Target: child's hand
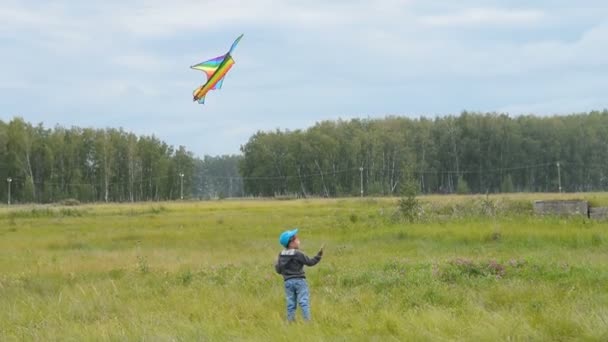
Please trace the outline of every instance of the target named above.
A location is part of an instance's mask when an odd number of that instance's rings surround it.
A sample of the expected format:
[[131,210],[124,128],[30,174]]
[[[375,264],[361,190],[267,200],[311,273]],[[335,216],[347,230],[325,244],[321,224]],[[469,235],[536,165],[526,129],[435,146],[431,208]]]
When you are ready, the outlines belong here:
[[320,249],[318,253],[319,256],[323,256],[323,252],[325,244],[323,244]]

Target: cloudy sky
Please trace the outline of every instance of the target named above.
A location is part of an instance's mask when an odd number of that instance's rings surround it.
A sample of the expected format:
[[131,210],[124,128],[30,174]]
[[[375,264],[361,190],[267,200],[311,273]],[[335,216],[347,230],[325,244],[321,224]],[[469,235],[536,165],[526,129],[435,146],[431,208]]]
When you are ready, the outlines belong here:
[[[483,1],[479,0],[440,1],[418,0],[307,0],[171,0],[46,1],[0,0],[0,120],[8,121],[17,115],[32,123],[42,123],[46,126],[117,127],[140,134],[154,135],[172,145],[183,145],[200,156],[239,153],[239,149],[257,130],[304,129],[321,120],[382,117],[392,115],[432,117],[458,113],[463,110],[506,112],[515,115],[532,113],[541,115],[562,114],[608,108],[608,2],[602,0]],[[209,93],[203,106],[192,102],[192,90],[206,81],[203,74],[188,66],[225,53],[240,33],[246,34],[233,54],[236,61],[221,90]]]

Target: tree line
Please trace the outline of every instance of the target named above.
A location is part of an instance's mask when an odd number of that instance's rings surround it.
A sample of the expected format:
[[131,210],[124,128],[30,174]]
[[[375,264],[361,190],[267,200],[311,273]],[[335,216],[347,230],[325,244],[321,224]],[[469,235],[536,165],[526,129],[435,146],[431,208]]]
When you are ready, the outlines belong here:
[[531,115],[512,117],[505,114],[464,112],[457,116],[411,118],[391,116],[380,119],[362,119],[323,121],[305,130],[279,130],[255,133],[241,148],[242,155],[230,155],[197,157],[183,146],[173,147],[153,136],[138,136],[120,129],[66,128],[58,126],[51,129],[15,118],[8,122],[0,121],[0,200],[6,204],[9,194],[13,203],[51,203],[73,198],[83,202],[114,202],[261,196],[386,196],[401,195],[407,184],[415,184],[420,193],[481,193],[514,192],[600,191],[608,189],[608,110],[562,116],[541,117]]
[[244,181],[244,193],[253,195],[266,196],[291,194],[307,196],[399,195],[408,181],[414,181],[421,193],[465,193],[591,191],[607,190],[608,186],[608,110],[562,116],[541,117],[532,115],[512,117],[506,114],[464,112],[457,116],[408,118],[392,116],[380,119],[359,119],[320,122],[305,130],[280,130],[255,133],[241,149],[243,155],[239,168]]
[[59,126],[49,129],[40,124],[34,126],[20,118],[15,118],[8,122],[0,121],[0,199],[6,204],[10,198],[12,203],[50,203],[72,198],[82,202],[105,202],[150,201],[196,198],[228,197],[243,193],[237,169],[239,156],[226,156],[197,158],[183,146],[173,147],[153,136],[138,136],[120,129],[66,128]]

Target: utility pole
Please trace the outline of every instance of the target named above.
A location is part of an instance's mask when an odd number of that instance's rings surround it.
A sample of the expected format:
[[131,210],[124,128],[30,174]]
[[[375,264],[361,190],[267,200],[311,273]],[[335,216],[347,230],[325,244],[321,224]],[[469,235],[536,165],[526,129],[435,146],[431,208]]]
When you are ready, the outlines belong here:
[[184,174],[182,173],[179,174],[180,178],[180,199],[183,200],[183,180]]
[[563,192],[562,191],[561,181],[560,164],[561,163],[557,162],[558,179],[558,185],[559,193]]
[[10,178],[7,178],[8,188],[8,205],[12,204],[11,203],[11,186],[12,178],[8,177]]
[[228,197],[231,198],[232,196],[232,177],[230,177],[229,180],[229,192]]
[[363,168],[362,165],[359,169],[360,173],[360,196],[363,197],[363,176],[362,171],[363,173]]

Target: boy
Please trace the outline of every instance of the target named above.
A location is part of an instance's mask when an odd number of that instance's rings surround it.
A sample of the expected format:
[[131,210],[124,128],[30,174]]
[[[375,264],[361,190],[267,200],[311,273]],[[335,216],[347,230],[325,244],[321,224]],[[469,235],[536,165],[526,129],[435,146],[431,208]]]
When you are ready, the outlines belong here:
[[303,316],[306,321],[310,321],[309,292],[303,269],[303,265],[314,266],[321,260],[323,253],[323,246],[314,258],[309,258],[303,253],[299,251],[300,241],[297,235],[298,229],[292,230],[284,231],[279,238],[279,242],[285,249],[279,255],[275,267],[276,272],[282,275],[284,279],[287,307],[287,320],[292,323],[295,319],[296,306],[299,304],[302,310]]

